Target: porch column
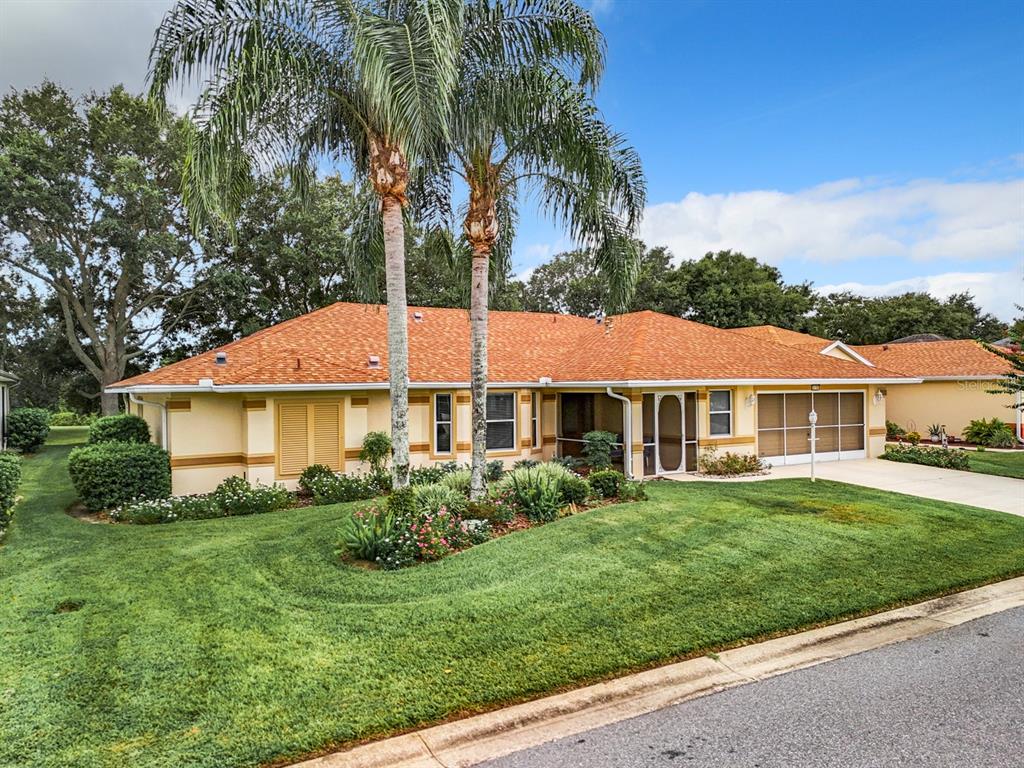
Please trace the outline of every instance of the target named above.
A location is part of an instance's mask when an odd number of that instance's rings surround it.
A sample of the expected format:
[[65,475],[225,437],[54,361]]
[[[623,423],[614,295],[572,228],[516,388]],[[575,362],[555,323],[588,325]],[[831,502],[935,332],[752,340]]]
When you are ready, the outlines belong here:
[[642,479],[644,475],[643,446],[643,396],[641,392],[635,390],[628,393],[631,403],[630,408],[631,430],[631,474],[634,479]]

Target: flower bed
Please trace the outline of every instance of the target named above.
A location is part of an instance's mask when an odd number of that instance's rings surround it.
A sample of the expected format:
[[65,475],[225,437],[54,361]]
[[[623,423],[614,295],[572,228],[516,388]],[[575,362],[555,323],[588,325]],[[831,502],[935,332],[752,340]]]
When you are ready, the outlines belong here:
[[474,502],[468,500],[468,473],[464,470],[446,472],[439,482],[393,491],[384,501],[356,510],[340,531],[338,553],[345,560],[392,570],[435,560],[509,533],[549,522],[585,509],[616,502],[645,500],[643,484],[626,480],[622,474],[611,470],[591,473],[590,482],[558,462],[521,465],[490,484],[486,501]]
[[891,461],[939,467],[966,471],[970,471],[970,460],[969,455],[965,450],[957,449],[928,447],[915,445],[889,444],[880,458]]

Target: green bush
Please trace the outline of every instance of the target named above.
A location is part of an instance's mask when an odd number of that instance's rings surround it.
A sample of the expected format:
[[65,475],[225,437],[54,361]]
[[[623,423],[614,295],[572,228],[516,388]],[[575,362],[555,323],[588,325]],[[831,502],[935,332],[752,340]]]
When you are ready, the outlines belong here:
[[95,419],[95,414],[81,414],[70,411],[59,411],[51,414],[49,421],[51,427],[61,427],[84,426],[90,425]]
[[964,431],[963,438],[973,443],[989,447],[1000,448],[1013,447],[1016,442],[1012,428],[1000,419],[994,417],[988,420],[984,419],[972,420]]
[[89,429],[89,442],[94,444],[114,442],[127,443],[150,443],[150,430],[145,420],[135,414],[116,414],[102,417],[93,422]]
[[18,408],[13,410],[8,414],[7,425],[7,447],[27,453],[33,453],[43,446],[49,434],[50,428],[48,410],[40,408]]
[[906,431],[896,423],[888,420],[886,420],[886,433],[887,439],[893,440],[902,437],[906,435]]
[[621,502],[630,502],[643,501],[647,499],[647,495],[643,481],[626,480],[620,484],[618,497]]
[[335,476],[335,472],[328,466],[321,464],[314,464],[306,467],[302,472],[299,478],[298,483],[299,490],[303,495],[310,496],[314,496],[314,486],[321,482],[328,481]]
[[116,522],[140,525],[170,523],[182,520],[198,520],[222,517],[226,514],[212,494],[139,501],[117,507],[110,511],[110,518]]
[[439,513],[443,508],[448,512],[462,517],[466,511],[468,503],[465,496],[449,486],[438,484],[414,486],[417,509],[420,516]]
[[562,478],[560,488],[560,494],[563,505],[574,504],[580,505],[586,503],[592,492],[588,481],[575,473],[569,472]]
[[379,506],[375,505],[354,511],[341,528],[341,543],[343,551],[353,558],[383,564],[383,559],[394,551],[394,541],[396,533],[396,516],[388,505]]
[[274,484],[269,486],[260,484],[252,485],[242,476],[232,476],[225,479],[216,489],[212,495],[223,511],[225,516],[236,516],[267,513],[291,506],[293,498],[284,487]]
[[622,483],[625,479],[624,474],[615,470],[603,470],[596,472],[592,472],[587,478],[591,488],[596,495],[602,498],[613,498],[618,496],[620,487]]
[[562,505],[560,477],[539,467],[515,470],[502,479],[500,487],[508,491],[516,508],[534,522],[547,522],[555,519]]
[[534,459],[527,458],[516,461],[513,465],[513,469],[528,468],[538,466],[541,462]]
[[891,461],[910,463],[968,471],[970,467],[969,452],[961,449],[956,449],[903,445],[889,445],[880,458]]
[[467,507],[463,517],[468,520],[482,520],[494,524],[506,524],[514,520],[515,510],[510,504],[501,504],[496,498],[483,501],[473,501],[467,502]]
[[548,463],[558,464],[572,471],[574,471],[583,466],[584,462],[577,457],[569,456],[555,456],[557,457],[552,457]]
[[470,492],[471,474],[469,469],[461,468],[445,475],[440,481],[441,484],[450,487],[468,498]]
[[763,473],[768,469],[767,464],[757,456],[752,454],[736,454],[728,451],[719,457],[716,447],[712,447],[705,450],[698,459],[698,466],[702,474],[718,476],[735,476],[748,474]]
[[487,482],[495,482],[500,480],[505,473],[505,466],[503,461],[499,459],[487,462],[485,470],[485,478]]
[[309,478],[307,483],[308,491],[316,505],[336,504],[369,499],[382,493],[372,475],[363,476],[354,474],[331,474],[320,474]]
[[506,474],[495,486],[495,492],[499,497],[511,491],[510,503],[518,510],[525,512],[523,501],[520,497],[523,488],[542,480],[547,484],[553,484],[560,507],[572,504],[582,504],[589,498],[591,491],[589,483],[581,477],[557,462],[548,462],[531,466],[519,467]]
[[171,486],[170,460],[167,452],[150,443],[115,443],[90,444],[76,448],[68,455],[68,470],[79,497],[88,510],[95,512],[123,505],[137,500],[167,498],[170,494]]
[[383,472],[392,452],[392,442],[388,434],[379,431],[375,432],[368,432],[364,437],[359,455],[359,459],[370,464],[371,470],[374,474]]
[[14,452],[0,452],[0,537],[2,537],[13,514],[13,509],[21,477],[21,468],[20,459]]
[[921,435],[916,431],[911,431],[905,434],[905,438],[910,444],[915,446],[919,444],[921,440]]
[[411,485],[431,485],[440,482],[446,475],[456,471],[459,468],[456,462],[450,461],[434,465],[411,468],[409,475],[409,481]]
[[610,432],[597,430],[585,433],[583,437],[583,453],[589,466],[594,470],[598,471],[611,468],[611,453],[617,438],[615,434]]

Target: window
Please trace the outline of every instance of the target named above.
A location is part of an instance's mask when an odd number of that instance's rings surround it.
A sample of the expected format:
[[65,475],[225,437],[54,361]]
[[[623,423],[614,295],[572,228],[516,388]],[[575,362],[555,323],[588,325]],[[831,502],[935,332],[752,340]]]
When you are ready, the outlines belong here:
[[452,394],[439,394],[434,394],[434,453],[439,454],[450,454],[452,450],[453,431],[452,406]]
[[533,392],[531,395],[531,415],[532,443],[533,449],[541,448],[541,437],[539,423],[539,393]]
[[718,390],[709,392],[710,435],[730,435],[732,431],[731,424],[731,390]]
[[488,394],[486,401],[487,423],[486,450],[514,450],[516,446],[515,393],[502,393]]

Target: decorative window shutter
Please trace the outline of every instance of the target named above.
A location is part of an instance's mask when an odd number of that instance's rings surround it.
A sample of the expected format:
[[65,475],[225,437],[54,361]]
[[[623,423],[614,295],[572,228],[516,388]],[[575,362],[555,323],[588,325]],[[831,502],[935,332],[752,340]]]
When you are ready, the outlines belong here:
[[310,464],[309,457],[309,424],[308,409],[306,404],[290,404],[282,403],[279,408],[280,428],[280,471],[282,475],[298,475]]
[[313,463],[326,465],[335,471],[342,471],[340,436],[340,409],[338,404],[325,404],[312,404],[313,420]]

